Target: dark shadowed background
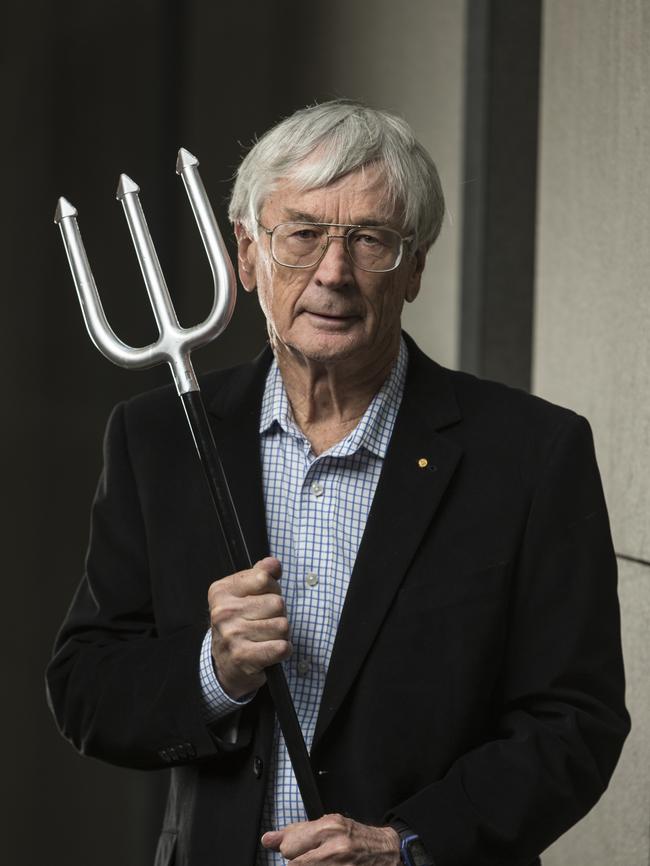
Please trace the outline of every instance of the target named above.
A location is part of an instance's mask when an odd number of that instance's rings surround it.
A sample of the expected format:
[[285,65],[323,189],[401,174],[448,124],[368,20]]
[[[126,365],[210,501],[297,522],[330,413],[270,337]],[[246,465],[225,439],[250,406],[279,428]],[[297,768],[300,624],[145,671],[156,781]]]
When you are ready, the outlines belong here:
[[[531,373],[541,27],[541,0],[419,0],[398,6],[388,2],[203,2],[196,0],[32,1],[4,8],[1,34],[3,208],[0,225],[3,311],[3,610],[0,651],[4,687],[2,720],[3,862],[18,866],[142,866],[152,861],[166,783],[166,773],[136,773],[79,757],[57,733],[45,702],[43,674],[55,635],[82,571],[90,505],[101,464],[101,439],[110,408],[120,399],[170,380],[167,368],[127,374],[102,358],[86,336],[58,230],[51,222],[58,196],[64,195],[78,208],[80,228],[109,319],[123,340],[138,345],[155,338],[154,325],[121,207],[113,200],[119,173],[127,172],[141,187],[141,200],[183,325],[203,319],[211,305],[211,275],[182,186],[173,169],[180,145],[196,154],[222,230],[229,236],[225,207],[233,173],[247,144],[277,120],[308,103],[343,95],[402,113],[419,132],[438,128],[443,179],[451,206],[433,273],[446,308],[443,337],[434,294],[412,325],[423,347],[442,361],[528,389]],[[255,298],[241,293],[233,322],[221,339],[195,356],[197,370],[234,364],[259,352],[266,334]]]

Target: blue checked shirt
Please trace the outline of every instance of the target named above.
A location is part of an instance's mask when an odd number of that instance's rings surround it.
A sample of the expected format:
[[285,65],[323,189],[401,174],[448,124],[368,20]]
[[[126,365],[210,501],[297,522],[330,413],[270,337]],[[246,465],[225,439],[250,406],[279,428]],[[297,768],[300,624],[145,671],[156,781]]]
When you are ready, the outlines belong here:
[[[260,438],[265,506],[270,553],[282,563],[281,585],[290,626],[294,655],[283,665],[307,747],[311,747],[328,667],[347,589],[402,397],[408,360],[406,345],[402,339],[397,362],[355,429],[344,439],[319,456],[315,456],[307,439],[296,425],[277,364],[273,363],[267,377],[260,418]],[[260,833],[307,819],[281,732],[276,722],[273,758]],[[202,648],[200,670],[206,720],[210,723],[222,720],[246,702],[231,700],[221,688],[212,667],[210,634],[208,630]],[[280,866],[285,862],[279,854],[259,848],[257,866]]]

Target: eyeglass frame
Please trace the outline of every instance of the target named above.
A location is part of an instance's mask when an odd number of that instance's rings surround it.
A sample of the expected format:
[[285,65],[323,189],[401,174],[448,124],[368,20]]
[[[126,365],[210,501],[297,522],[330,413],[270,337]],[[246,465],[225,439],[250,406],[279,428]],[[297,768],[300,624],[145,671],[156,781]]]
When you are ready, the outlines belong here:
[[[305,220],[287,220],[275,225],[273,229],[267,229],[258,219],[257,223],[270,239],[269,244],[272,257],[275,262],[282,267],[294,269],[307,269],[317,267],[326,255],[331,239],[341,239],[345,241],[345,249],[353,265],[368,273],[389,273],[397,269],[401,263],[404,253],[404,244],[409,243],[414,239],[415,235],[401,236],[397,230],[387,226],[372,226],[365,224],[316,223]],[[273,250],[273,233],[281,226],[290,224],[307,225],[322,228],[344,228],[349,230],[344,234],[334,235],[327,232],[327,240],[318,259],[314,263],[307,265],[290,265],[279,261],[276,257]],[[390,269],[372,270],[363,267],[356,262],[349,247],[348,239],[353,230],[363,229],[365,229],[381,228],[394,234],[400,239],[400,249],[395,263]]]

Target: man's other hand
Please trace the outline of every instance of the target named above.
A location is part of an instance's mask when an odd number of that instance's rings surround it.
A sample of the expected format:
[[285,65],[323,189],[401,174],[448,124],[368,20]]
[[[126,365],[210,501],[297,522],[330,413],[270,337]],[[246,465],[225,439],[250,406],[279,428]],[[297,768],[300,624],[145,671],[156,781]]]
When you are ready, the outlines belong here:
[[313,866],[329,864],[333,866],[400,866],[400,843],[398,833],[392,827],[371,827],[336,814],[329,814],[315,821],[292,824],[279,831],[271,831],[264,834],[261,841],[263,846],[278,852],[288,861],[287,866]]
[[278,580],[281,575],[281,564],[276,558],[266,557],[258,562],[250,569],[230,575],[211,584],[208,594],[212,635],[212,654],[218,679],[225,692],[235,700],[261,687],[265,681],[264,668],[285,660],[291,655],[292,647],[289,638],[289,626]]

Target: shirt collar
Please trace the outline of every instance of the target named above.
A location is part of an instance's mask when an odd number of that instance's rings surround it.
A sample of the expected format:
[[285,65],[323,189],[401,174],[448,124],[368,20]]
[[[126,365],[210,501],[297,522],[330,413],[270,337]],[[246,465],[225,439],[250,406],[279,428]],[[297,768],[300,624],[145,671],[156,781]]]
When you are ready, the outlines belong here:
[[291,409],[276,359],[274,358],[267,375],[262,401],[259,431],[262,434],[270,431],[276,422],[284,432],[288,432],[294,425]]
[[[403,394],[408,362],[408,352],[404,339],[401,337],[398,357],[388,377],[374,397],[356,428],[326,453],[336,457],[348,456],[363,447],[380,458],[384,458],[387,450],[396,417]],[[270,434],[279,428],[284,432],[305,439],[295,422],[277,363],[275,358],[268,372],[262,401],[259,434]]]

